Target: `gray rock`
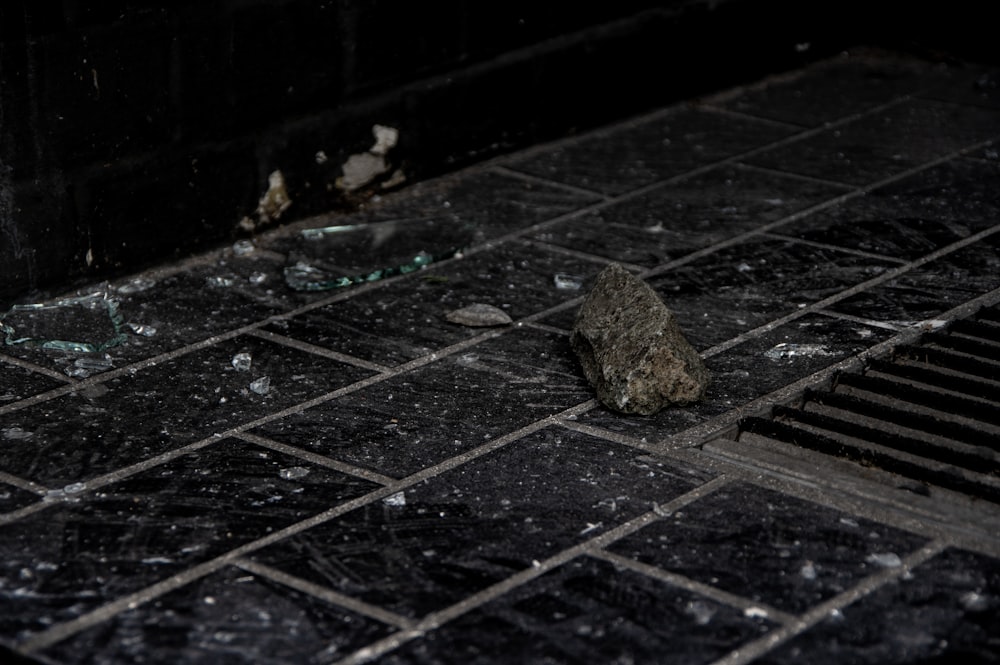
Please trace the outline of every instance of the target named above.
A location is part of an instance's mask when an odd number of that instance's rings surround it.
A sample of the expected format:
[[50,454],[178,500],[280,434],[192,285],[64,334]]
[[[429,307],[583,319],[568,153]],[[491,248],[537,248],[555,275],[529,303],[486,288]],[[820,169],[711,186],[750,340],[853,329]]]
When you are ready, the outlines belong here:
[[512,323],[511,317],[504,311],[494,306],[481,303],[477,303],[446,313],[446,319],[450,322],[470,327],[489,327],[507,325]]
[[669,405],[686,405],[702,398],[709,382],[709,374],[700,357],[683,335],[672,314],[656,293],[644,282],[617,264],[611,264],[602,271],[578,313],[572,333],[571,342],[586,375],[601,402],[611,409],[624,413],[650,415]]

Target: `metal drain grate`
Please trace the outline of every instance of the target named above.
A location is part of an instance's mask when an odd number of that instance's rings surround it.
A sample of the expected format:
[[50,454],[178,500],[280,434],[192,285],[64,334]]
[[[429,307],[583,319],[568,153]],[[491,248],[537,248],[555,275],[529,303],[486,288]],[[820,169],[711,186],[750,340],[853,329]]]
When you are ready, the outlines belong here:
[[871,361],[862,372],[839,374],[829,390],[807,390],[798,406],[776,406],[771,418],[747,417],[740,422],[738,441],[753,444],[792,444],[891,472],[924,484],[934,485],[1000,504],[1000,307],[984,308],[970,318],[954,322],[944,331],[924,334],[916,343],[897,347],[890,358]]

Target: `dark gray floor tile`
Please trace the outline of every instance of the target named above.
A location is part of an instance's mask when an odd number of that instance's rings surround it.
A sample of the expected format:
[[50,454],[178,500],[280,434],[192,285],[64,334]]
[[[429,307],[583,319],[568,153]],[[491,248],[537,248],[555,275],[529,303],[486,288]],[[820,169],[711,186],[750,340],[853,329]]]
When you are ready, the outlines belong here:
[[227,568],[198,580],[138,607],[118,614],[108,620],[44,650],[39,654],[60,663],[104,665],[131,662],[153,665],[197,664],[290,663],[311,664],[326,663],[389,634],[392,630],[384,624],[235,568]]
[[789,75],[781,75],[724,103],[726,108],[761,117],[811,127],[862,112],[899,97],[925,89],[935,80],[949,81],[948,74],[944,69],[923,61],[898,58],[871,57],[862,55],[843,55]]
[[712,476],[707,472],[686,466],[652,462],[640,452],[615,443],[558,428],[548,428],[411,488],[392,499],[362,508],[259,551],[252,558],[297,576],[414,618],[446,607],[576,543],[582,542],[697,487]]
[[671,435],[705,422],[714,417],[733,411],[766,394],[823,369],[890,337],[890,331],[817,315],[806,315],[800,319],[770,331],[758,338],[750,339],[708,359],[706,364],[712,376],[705,398],[693,406],[667,408],[652,416],[622,415],[600,406],[577,417],[583,422],[652,442],[666,440]]
[[[474,303],[486,303],[500,308],[516,319],[538,312],[583,294],[603,265],[520,242],[512,242],[472,254],[466,258],[427,268],[404,279],[267,326],[268,330],[368,360],[390,365],[400,364],[481,333],[482,329],[465,327],[445,320],[446,313]],[[561,273],[581,278],[581,290],[565,290],[557,287],[555,277]]]
[[753,164],[860,186],[879,181],[955,151],[1000,135],[1000,110],[951,104],[934,100],[914,99],[846,124],[826,130],[802,140],[780,146],[753,156],[747,161]]
[[[0,389],[0,408],[16,401],[57,388],[65,386],[67,382],[63,382],[40,373],[34,372],[16,365],[2,362],[2,356],[0,356],[0,370],[4,377],[4,384]],[[13,438],[0,431],[0,439]]]
[[897,561],[923,545],[925,538],[767,489],[736,482],[615,543],[609,550],[788,612],[800,613],[831,597],[846,590],[866,576],[879,571],[886,565],[899,565]]
[[140,473],[91,494],[81,494],[78,499],[52,506],[0,528],[0,625],[4,635],[26,636],[57,622],[66,621],[126,593],[133,592],[208,559],[371,490],[374,484],[247,443],[228,439]]
[[39,496],[33,492],[28,491],[8,484],[0,481],[0,513],[10,512],[28,505],[39,500]]
[[971,299],[1000,287],[1000,234],[993,234],[971,245],[909,271],[891,280],[841,301],[830,307],[835,311],[863,316],[874,320],[911,323],[936,318],[943,312]]
[[1000,69],[975,65],[964,65],[949,71],[949,75],[945,81],[932,87],[923,94],[926,96],[953,102],[997,108],[1000,107]]
[[394,477],[405,477],[543,418],[587,400],[591,394],[581,372],[565,373],[571,362],[558,338],[551,350],[557,357],[532,361],[504,351],[511,342],[492,340],[413,371],[262,426],[257,433]]
[[415,641],[407,643],[381,660],[388,665],[417,664],[426,665],[508,663],[585,664],[598,663],[660,664],[668,661],[694,665],[714,661],[742,644],[766,633],[773,625],[766,620],[745,617],[742,613],[678,588],[598,560],[584,557],[573,561]]
[[[54,487],[85,480],[212,435],[367,377],[372,372],[253,337],[238,337],[44,402],[0,416],[0,430],[18,429],[31,436],[6,440],[0,470]],[[250,353],[253,366],[247,371],[236,371],[231,361],[237,353]],[[259,394],[251,389],[251,383],[268,377],[268,393]]]
[[1000,560],[961,550],[949,549],[840,611],[756,661],[769,664],[810,662],[819,665],[850,663],[861,665],[921,663],[967,663],[971,665],[984,665],[997,662],[1000,644]]
[[590,253],[621,262],[652,267],[778,220],[804,208],[844,193],[844,188],[746,168],[732,166],[717,169],[692,179],[683,181],[580,217],[555,224],[531,236],[533,239]]
[[840,204],[813,214],[776,230],[783,234],[816,242],[840,246],[902,259],[913,260],[996,224],[1000,218],[1000,190],[994,184],[1000,181],[1000,163],[993,164],[976,160],[959,159],[944,163]]
[[372,220],[419,218],[444,215],[458,226],[470,226],[476,230],[476,242],[488,240],[567,213],[598,201],[601,197],[557,186],[524,180],[517,177],[490,171],[474,171],[426,183],[419,183],[408,192],[395,197],[385,197],[378,206],[372,206],[369,212]]
[[649,279],[648,283],[661,296],[694,347],[703,350],[818,301],[879,275],[894,263],[773,238],[755,238],[744,243],[726,248]]
[[517,158],[508,163],[512,168],[553,180],[610,194],[621,194],[707,164],[765,145],[794,133],[795,129],[753,119],[733,117],[703,109],[679,106],[652,120],[584,138],[578,142],[523,158]]

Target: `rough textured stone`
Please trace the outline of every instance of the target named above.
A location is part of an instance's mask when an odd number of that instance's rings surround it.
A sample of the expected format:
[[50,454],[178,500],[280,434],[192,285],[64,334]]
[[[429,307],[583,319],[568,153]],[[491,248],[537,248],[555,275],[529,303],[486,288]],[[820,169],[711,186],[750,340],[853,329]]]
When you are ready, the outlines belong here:
[[700,357],[683,335],[669,309],[649,286],[617,264],[611,264],[600,273],[594,287],[579,310],[571,337],[572,346],[582,364],[585,375],[595,389],[601,402],[609,408],[625,413],[650,415],[669,405],[683,405],[696,401],[704,395],[709,379],[709,374]]

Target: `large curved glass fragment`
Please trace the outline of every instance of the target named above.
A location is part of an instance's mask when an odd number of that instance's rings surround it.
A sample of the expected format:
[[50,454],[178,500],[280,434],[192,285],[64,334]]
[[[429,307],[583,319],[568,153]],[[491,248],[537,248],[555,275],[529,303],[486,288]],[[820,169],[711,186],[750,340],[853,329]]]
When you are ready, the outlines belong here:
[[288,254],[289,263],[284,270],[285,280],[289,287],[298,291],[317,291],[335,289],[417,271],[435,262],[454,257],[473,242],[475,229],[471,227],[457,227],[452,219],[432,218],[378,222],[366,224],[332,226],[301,230]]
[[119,303],[106,290],[81,296],[40,303],[16,304],[0,316],[0,330],[5,345],[23,345],[46,349],[80,353],[100,353],[125,341],[127,337],[123,329],[124,321],[119,309]]

